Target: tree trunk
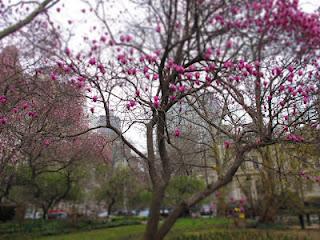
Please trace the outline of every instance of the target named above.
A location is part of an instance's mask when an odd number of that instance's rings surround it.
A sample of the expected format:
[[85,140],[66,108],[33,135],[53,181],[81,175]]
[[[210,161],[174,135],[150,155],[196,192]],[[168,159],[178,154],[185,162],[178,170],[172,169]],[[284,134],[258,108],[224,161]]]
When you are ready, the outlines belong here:
[[306,215],[307,225],[310,226],[312,225],[310,215],[308,212]]
[[110,203],[109,203],[107,208],[108,216],[110,216],[112,212],[112,208],[116,201],[115,202],[115,198],[112,198]]
[[164,238],[170,230],[184,210],[188,208],[187,204],[183,203],[182,203],[177,207],[175,208],[173,212],[169,215],[165,221],[161,226],[159,230],[155,236],[154,240],[163,240]]
[[262,202],[262,211],[260,212],[260,216],[261,216],[259,220],[260,223],[273,223],[276,215],[278,211],[278,207],[272,196],[266,196],[264,200]]
[[43,220],[47,220],[48,214],[48,208],[44,207],[42,207],[43,213],[43,217],[42,215]]
[[160,210],[162,202],[164,197],[165,187],[161,186],[163,187],[156,187],[153,192],[150,206],[149,215],[145,232],[144,236],[144,240],[156,240],[156,234],[158,229],[158,225],[160,220]]
[[305,217],[301,214],[299,214],[298,218],[299,216],[299,220],[301,228],[301,229],[305,229],[304,218]]
[[183,211],[192,207],[216,191],[232,181],[233,177],[244,160],[243,157],[246,152],[252,149],[252,146],[248,146],[245,148],[239,149],[237,153],[234,161],[222,178],[217,180],[215,183],[211,183],[204,191],[196,193],[187,200],[180,203],[169,215],[159,229],[158,228],[160,217],[160,212],[161,204],[163,200],[166,187],[166,185],[158,185],[154,187],[150,209],[150,216],[149,216],[144,236],[144,240],[163,240],[164,238],[171,229]]
[[224,187],[219,190],[220,194],[219,198],[218,196],[217,209],[217,216],[224,217],[226,216],[226,212],[227,206],[225,198],[226,196],[226,187]]

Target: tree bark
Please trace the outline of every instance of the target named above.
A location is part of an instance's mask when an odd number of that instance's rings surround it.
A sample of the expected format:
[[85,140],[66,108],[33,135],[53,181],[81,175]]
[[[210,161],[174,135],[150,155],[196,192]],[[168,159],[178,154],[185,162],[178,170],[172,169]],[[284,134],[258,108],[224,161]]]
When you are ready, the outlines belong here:
[[306,215],[307,225],[310,226],[312,225],[310,215],[310,213],[307,213]]
[[159,239],[155,236],[157,235],[158,227],[160,219],[160,210],[163,199],[164,198],[165,188],[164,186],[159,186],[161,187],[156,187],[153,192],[150,207],[150,211],[146,228],[144,236],[144,240],[154,240]]
[[[239,150],[233,163],[226,173],[223,178],[218,179],[215,183],[210,184],[203,192],[196,193],[190,198],[180,203],[166,219],[158,231],[154,236],[153,240],[163,240],[165,236],[166,236],[173,226],[183,211],[193,206],[213,193],[217,190],[231,182],[235,174],[243,161],[243,154],[251,148],[247,148]],[[144,240],[151,240],[149,237]]]
[[42,216],[43,220],[47,220],[48,214],[48,209],[50,209],[44,206],[42,206],[43,214]]
[[299,214],[298,218],[299,216],[299,220],[301,228],[301,229],[305,229],[304,218],[305,217],[301,214]]
[[109,203],[107,208],[108,214],[108,216],[110,216],[112,212],[112,208],[116,201],[115,202],[115,198],[112,198],[110,203]]

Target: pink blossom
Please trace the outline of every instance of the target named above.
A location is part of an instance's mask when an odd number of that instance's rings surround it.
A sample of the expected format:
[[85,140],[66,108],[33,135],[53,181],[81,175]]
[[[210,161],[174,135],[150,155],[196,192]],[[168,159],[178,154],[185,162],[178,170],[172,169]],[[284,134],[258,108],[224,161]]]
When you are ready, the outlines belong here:
[[127,70],[128,75],[135,75],[137,71],[136,70],[135,68],[131,68]]
[[212,72],[213,72],[217,69],[216,68],[215,64],[209,64],[208,68],[209,66],[209,71]]
[[264,81],[263,84],[265,88],[268,86],[268,81]]
[[7,101],[7,97],[3,95],[1,95],[0,98],[0,103],[2,104],[6,104]]
[[104,74],[106,73],[105,66],[104,68],[103,64],[99,64],[98,67],[101,73]]
[[29,116],[33,118],[37,117],[37,113],[33,111],[29,111],[31,112],[28,112],[28,116]]
[[129,42],[133,40],[133,37],[130,35],[126,35],[125,38],[126,42]]
[[224,141],[224,147],[227,149],[231,146],[231,142],[229,141]]
[[97,96],[93,96],[92,100],[94,101],[92,102],[97,102],[98,98]]
[[70,56],[71,54],[71,50],[67,47],[66,49],[65,47],[65,52],[67,56]]
[[47,148],[50,144],[50,140],[49,139],[45,139],[43,142],[43,143]]
[[171,96],[170,95],[170,100],[173,102],[177,100],[175,99],[177,99],[175,95]]
[[155,108],[159,108],[160,106],[160,101],[158,96],[154,96],[154,106]]
[[170,84],[169,87],[170,91],[175,92],[177,89],[176,85],[172,84]]
[[279,67],[275,67],[272,71],[273,75],[278,76],[280,76],[282,73],[282,69]]
[[157,51],[156,49],[154,53],[158,56],[162,55],[161,54],[161,50],[159,48]]
[[158,80],[159,76],[158,74],[154,74],[153,76],[153,80]]
[[96,63],[96,58],[92,57],[91,59],[90,57],[89,64],[91,65],[95,65]]
[[300,176],[305,176],[305,171],[303,170],[302,169],[299,173]]
[[56,81],[57,79],[57,75],[55,73],[51,73],[50,78],[52,79],[50,80]]
[[209,84],[213,81],[212,80],[210,76],[208,75],[204,78],[206,79],[206,83]]
[[134,100],[129,100],[129,102],[127,104],[127,109],[130,110],[136,106],[136,101]]
[[289,66],[288,69],[291,73],[294,71],[294,67],[293,66]]
[[233,62],[231,61],[227,61],[222,65],[226,68],[232,68],[233,66]]
[[5,125],[7,122],[7,118],[2,116],[1,118],[0,116],[0,123],[1,125]]
[[143,69],[143,72],[145,75],[148,71],[148,67],[146,65]]
[[25,111],[29,106],[29,104],[28,103],[24,103],[22,107]]
[[183,85],[182,85],[178,87],[178,91],[182,93],[184,93],[186,89],[187,88]]
[[196,66],[192,65],[190,66],[189,66],[188,70],[192,72],[196,71],[197,70]]
[[158,24],[156,27],[156,32],[160,33],[161,31],[161,26]]
[[211,56],[213,52],[211,48],[208,48],[205,53],[204,56],[204,57],[206,60],[210,59]]
[[226,48],[228,49],[232,48],[233,44],[231,40],[228,40],[226,44]]
[[185,68],[184,67],[179,65],[175,65],[175,71],[181,74],[183,74],[185,72]]
[[180,129],[178,128],[176,128],[175,131],[175,137],[180,137],[181,133]]
[[186,76],[188,80],[192,80],[192,78],[193,74],[189,72],[184,75]]
[[287,137],[287,140],[294,142],[303,142],[304,140],[305,139],[301,136],[293,134],[289,134]]
[[159,101],[159,97],[157,95],[155,96],[154,97],[154,101]]
[[101,36],[100,39],[101,42],[106,42],[106,40],[107,40],[105,36]]

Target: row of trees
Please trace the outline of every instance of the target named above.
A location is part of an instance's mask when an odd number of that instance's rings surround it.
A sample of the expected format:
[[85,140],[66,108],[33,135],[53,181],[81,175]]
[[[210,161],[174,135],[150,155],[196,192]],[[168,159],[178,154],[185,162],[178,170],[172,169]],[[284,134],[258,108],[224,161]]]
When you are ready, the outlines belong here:
[[91,158],[106,164],[110,161],[110,154],[111,148],[107,138],[96,134],[90,134],[66,138],[65,135],[73,135],[76,130],[85,129],[87,125],[83,116],[83,98],[77,98],[78,92],[68,83],[56,83],[47,76],[51,69],[41,68],[34,73],[25,72],[20,62],[19,50],[14,47],[5,47],[0,54],[1,108],[1,124],[0,128],[1,142],[1,152],[0,173],[1,177],[0,202],[4,202],[10,200],[19,204],[33,203],[36,207],[42,207],[45,217],[49,209],[63,199],[77,197],[79,185],[78,183],[85,171],[83,163]]

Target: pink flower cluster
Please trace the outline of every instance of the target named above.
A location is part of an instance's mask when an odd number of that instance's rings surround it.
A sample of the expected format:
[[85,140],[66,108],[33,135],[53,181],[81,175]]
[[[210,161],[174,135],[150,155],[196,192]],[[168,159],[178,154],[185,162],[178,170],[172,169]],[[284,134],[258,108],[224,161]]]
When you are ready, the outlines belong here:
[[229,149],[231,145],[231,142],[229,141],[224,141],[224,147],[225,149]]
[[290,141],[295,142],[297,143],[305,141],[303,140],[305,139],[301,136],[293,134],[289,134],[288,136],[287,134],[287,140]]
[[127,104],[127,108],[128,110],[132,110],[136,105],[136,101],[134,100],[130,100]]
[[306,180],[314,181],[318,183],[320,183],[320,176],[315,176],[307,173],[307,172],[303,170],[299,172],[298,175],[302,178]]
[[181,136],[181,132],[179,128],[176,128],[174,133],[175,135],[175,137],[180,137]]
[[160,106],[160,101],[159,96],[154,96],[154,106],[157,110]]
[[1,95],[0,98],[0,103],[2,104],[6,104],[7,102],[7,97],[3,95]]
[[6,117],[2,116],[0,118],[0,123],[1,125],[5,125],[7,122],[8,121]]

